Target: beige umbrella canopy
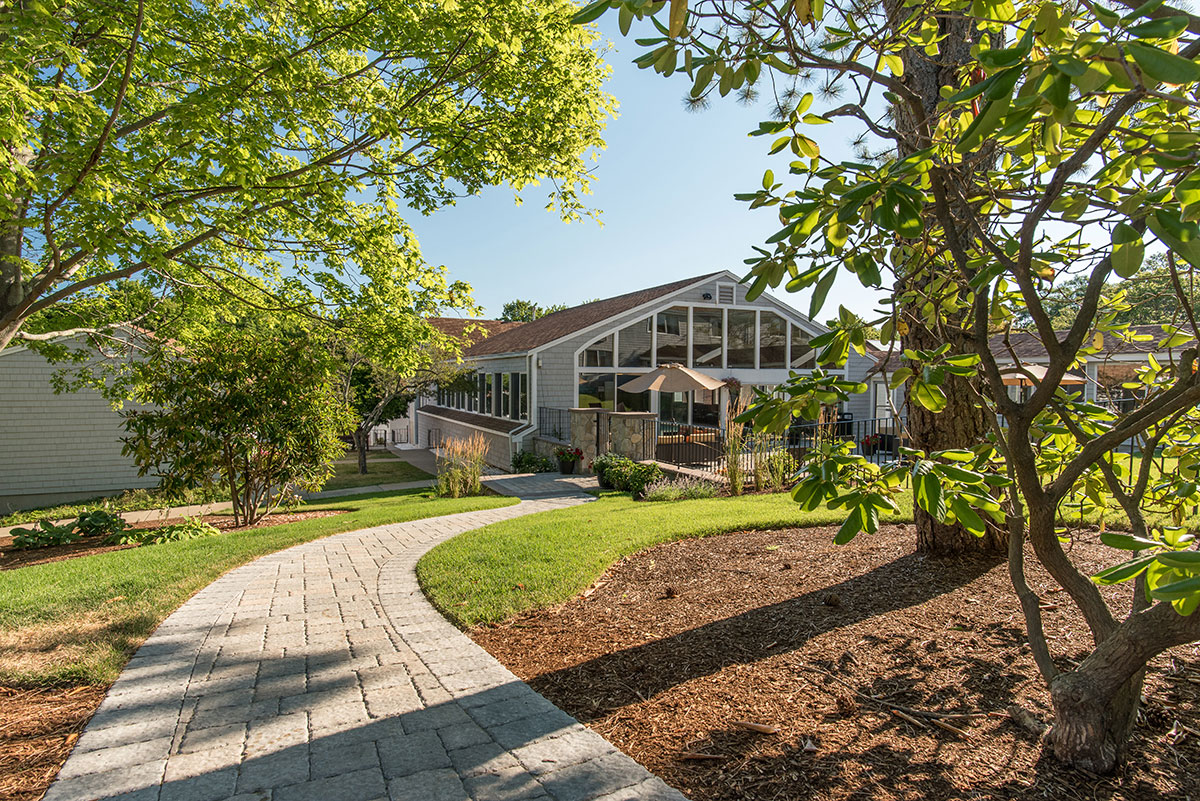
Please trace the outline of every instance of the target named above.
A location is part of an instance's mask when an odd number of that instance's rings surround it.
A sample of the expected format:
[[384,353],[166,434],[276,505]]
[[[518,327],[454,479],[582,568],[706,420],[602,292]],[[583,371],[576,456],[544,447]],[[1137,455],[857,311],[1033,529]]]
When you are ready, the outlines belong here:
[[[1033,364],[1003,366],[1000,371],[1004,384],[1012,386],[1032,386],[1044,380],[1047,372],[1045,366]],[[1060,383],[1062,385],[1078,385],[1086,383],[1086,378],[1072,373],[1065,373]]]
[[666,364],[656,370],[629,381],[619,387],[623,392],[638,393],[650,390],[664,392],[686,392],[696,390],[715,390],[724,386],[724,381],[710,377],[679,364]]

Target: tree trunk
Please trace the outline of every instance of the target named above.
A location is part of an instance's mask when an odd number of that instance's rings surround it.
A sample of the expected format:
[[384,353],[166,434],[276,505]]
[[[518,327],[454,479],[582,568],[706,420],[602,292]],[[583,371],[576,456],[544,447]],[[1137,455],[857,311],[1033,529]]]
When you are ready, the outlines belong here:
[[[946,35],[939,45],[939,58],[931,59],[921,50],[910,48],[901,53],[904,64],[903,83],[920,98],[919,110],[908,104],[896,105],[895,127],[902,140],[897,145],[902,157],[930,145],[928,132],[935,126],[942,87],[957,87],[962,66],[970,61],[970,47],[980,38],[973,21],[960,14],[946,14],[938,23]],[[986,430],[986,421],[975,394],[965,379],[950,375],[941,387],[947,397],[946,409],[935,415],[911,398],[911,383],[908,388],[907,408],[909,433],[914,448],[927,451],[968,448],[978,443]],[[950,316],[949,324],[960,331],[934,330],[926,325],[923,308],[926,297],[934,292],[934,281],[945,278],[947,270],[941,259],[915,265],[908,274],[897,277],[897,294],[913,293],[913,298],[899,305],[903,348],[935,350],[951,338],[955,353],[971,353],[976,346],[962,329],[968,309]],[[968,553],[1005,554],[1007,550],[1007,531],[990,525],[984,537],[975,537],[961,526],[941,523],[913,503],[918,552],[939,555]],[[887,0],[889,11],[897,20],[911,12],[892,0]],[[974,172],[966,170],[961,174],[950,175],[947,179],[964,184],[972,183]],[[958,209],[960,215],[972,214],[971,209]],[[959,197],[971,196],[969,191],[957,193]],[[975,168],[986,169],[988,160]],[[912,365],[919,372],[921,365]]]
[[1051,683],[1051,697],[1055,712],[1055,721],[1047,736],[1047,742],[1057,759],[1073,767],[1101,775],[1111,773],[1124,758],[1129,738],[1136,720],[1145,671],[1140,671],[1111,695],[1104,692],[1086,673],[1076,671],[1058,675]]
[[355,430],[353,437],[357,454],[358,468],[360,476],[368,473],[367,460],[367,452],[368,432],[361,428]]

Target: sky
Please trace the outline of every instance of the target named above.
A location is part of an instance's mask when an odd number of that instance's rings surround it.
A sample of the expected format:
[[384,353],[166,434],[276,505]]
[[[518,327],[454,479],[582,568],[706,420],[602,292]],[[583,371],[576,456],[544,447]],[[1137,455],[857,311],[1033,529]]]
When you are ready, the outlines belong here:
[[[616,28],[616,14],[609,14],[599,20],[600,29],[615,46],[606,57],[613,71],[606,88],[620,102],[619,116],[606,129],[607,149],[600,154],[589,205],[601,211],[600,223],[589,220],[567,224],[544,207],[545,188],[526,188],[524,205],[516,206],[511,188],[496,186],[427,217],[409,217],[426,261],[447,266],[451,279],[468,281],[486,317],[498,317],[505,302],[521,297],[543,305],[562,303],[572,305],[723,269],[745,274],[744,259],[780,226],[772,209],[748,210],[748,204],[733,200],[734,193],[755,191],[769,166],[784,181],[790,153],[768,158],[769,137],[747,136],[770,112],[765,99],[747,108],[732,97],[715,99],[705,112],[688,112],[681,101],[691,84],[685,76],[664,77],[650,69],[640,70],[630,62],[641,52],[632,39],[640,34],[636,22],[628,40]],[[832,290],[819,321],[834,317],[839,303],[867,317],[875,306],[874,297],[849,274],[842,274]],[[809,130],[826,155],[849,158],[853,131],[836,122]],[[804,313],[808,308],[808,292],[792,294],[781,288],[775,294]]]

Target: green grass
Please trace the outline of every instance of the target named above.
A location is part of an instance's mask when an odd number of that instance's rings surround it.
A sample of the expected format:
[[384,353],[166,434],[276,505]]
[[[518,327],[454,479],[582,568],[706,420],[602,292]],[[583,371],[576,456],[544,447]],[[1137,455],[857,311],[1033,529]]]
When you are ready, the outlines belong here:
[[513,504],[517,499],[492,496],[441,500],[425,489],[372,494],[307,505],[304,510],[343,509],[348,513],[180,542],[111,552],[0,572],[0,682],[24,684],[59,683],[103,683],[113,680],[135,647],[172,611],[223,573],[262,555],[328,535],[385,524]]
[[321,489],[330,490],[434,479],[432,475],[389,453],[368,452],[368,473],[364,475],[358,472],[357,455],[351,454],[348,459],[334,463],[334,474]]
[[[845,519],[844,512],[825,510],[803,513],[786,493],[660,503],[634,502],[627,494],[605,494],[595,502],[511,520],[464,533],[434,548],[418,562],[417,571],[421,586],[440,611],[461,627],[500,621],[525,610],[560,603],[586,588],[617,559],[666,541],[738,531],[839,524]],[[911,509],[911,494],[897,500],[901,509]],[[889,522],[912,520],[910,514],[884,518]]]

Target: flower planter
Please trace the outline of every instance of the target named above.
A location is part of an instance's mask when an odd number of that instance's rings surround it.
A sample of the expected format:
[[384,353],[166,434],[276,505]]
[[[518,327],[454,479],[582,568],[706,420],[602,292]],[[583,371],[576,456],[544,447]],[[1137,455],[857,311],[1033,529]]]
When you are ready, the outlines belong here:
[[559,460],[558,465],[560,473],[567,475],[575,474],[576,470],[577,460]]

